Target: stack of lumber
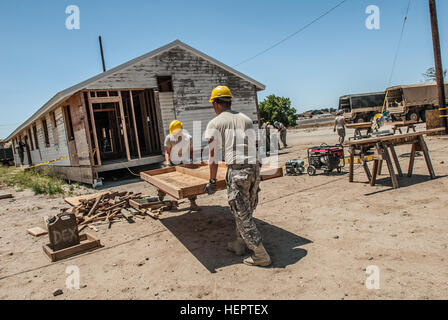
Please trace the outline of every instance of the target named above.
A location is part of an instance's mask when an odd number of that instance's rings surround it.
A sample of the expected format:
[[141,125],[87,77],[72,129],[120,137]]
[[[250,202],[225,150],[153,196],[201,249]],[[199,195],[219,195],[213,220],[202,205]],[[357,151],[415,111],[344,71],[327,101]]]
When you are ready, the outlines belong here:
[[[66,199],[67,202],[72,204],[73,208],[65,209],[61,211],[74,213],[77,220],[79,231],[83,230],[87,226],[95,231],[99,231],[91,223],[102,221],[108,223],[110,228],[112,221],[124,218],[130,223],[134,222],[133,219],[135,217],[143,219],[148,210],[152,210],[152,207],[145,207],[143,211],[130,205],[130,201],[143,201],[147,198],[138,193],[128,192],[108,192],[89,196]],[[174,205],[171,201],[164,201],[162,206],[158,205],[157,209],[177,206],[177,201]]]

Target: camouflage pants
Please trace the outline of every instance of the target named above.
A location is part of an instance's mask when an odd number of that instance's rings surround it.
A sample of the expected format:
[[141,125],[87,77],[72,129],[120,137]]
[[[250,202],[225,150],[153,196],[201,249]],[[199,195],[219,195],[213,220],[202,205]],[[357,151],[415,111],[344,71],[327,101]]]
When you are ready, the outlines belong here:
[[346,132],[345,133],[345,128],[339,128],[338,127],[337,132],[339,136],[339,143],[342,144],[344,143]]
[[257,228],[252,215],[258,203],[258,197],[260,178],[260,165],[232,165],[228,167],[226,178],[228,198],[231,211],[235,219],[237,236],[240,236],[244,241],[249,249],[253,250],[260,245],[262,239],[259,231]]

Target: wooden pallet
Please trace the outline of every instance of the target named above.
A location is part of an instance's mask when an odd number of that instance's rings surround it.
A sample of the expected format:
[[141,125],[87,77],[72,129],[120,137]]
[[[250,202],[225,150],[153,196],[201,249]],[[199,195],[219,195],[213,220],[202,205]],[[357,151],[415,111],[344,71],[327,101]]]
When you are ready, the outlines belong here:
[[88,251],[93,250],[102,246],[99,239],[93,236],[86,233],[80,235],[80,244],[57,251],[53,251],[50,244],[43,245],[43,249],[44,253],[48,256],[51,261],[53,262],[68,258]]
[[[170,195],[176,199],[183,199],[196,196],[205,193],[204,188],[209,181],[209,168],[207,164],[191,164],[189,165],[181,165],[173,167],[153,170],[140,173],[142,179],[153,185],[160,190]],[[283,176],[283,172],[282,168],[263,167],[261,171],[262,180],[267,180]],[[217,179],[217,190],[222,190],[226,188],[226,183],[225,178],[227,169],[225,164],[221,163],[218,168]]]

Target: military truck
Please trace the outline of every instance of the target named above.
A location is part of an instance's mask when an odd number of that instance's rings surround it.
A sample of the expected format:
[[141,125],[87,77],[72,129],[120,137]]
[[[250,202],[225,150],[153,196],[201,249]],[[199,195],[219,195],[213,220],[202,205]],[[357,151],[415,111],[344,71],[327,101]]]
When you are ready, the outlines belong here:
[[[426,121],[425,112],[427,110],[435,109],[439,107],[438,98],[438,91],[436,83],[432,82],[433,83],[427,83],[407,85],[397,86],[391,87],[387,89],[387,108],[390,112],[393,118],[397,120],[403,120]],[[447,99],[446,101],[448,104],[448,81],[445,84],[445,91]]]
[[347,122],[359,123],[364,122],[372,121],[374,117],[377,113],[380,113],[383,107],[385,98],[385,92],[373,92],[375,93],[355,94],[351,95],[347,95],[340,97],[339,102],[339,109],[344,111],[344,116]]

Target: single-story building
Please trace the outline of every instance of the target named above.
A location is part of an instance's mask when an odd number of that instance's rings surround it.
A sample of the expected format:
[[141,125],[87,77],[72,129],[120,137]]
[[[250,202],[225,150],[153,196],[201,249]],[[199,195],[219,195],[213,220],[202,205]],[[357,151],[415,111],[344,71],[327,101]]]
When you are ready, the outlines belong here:
[[201,121],[201,131],[215,115],[209,100],[212,89],[218,85],[228,85],[234,96],[233,109],[246,113],[256,124],[259,118],[257,92],[265,89],[264,85],[180,41],[177,40],[166,45],[58,93],[12,133],[6,140],[12,141],[16,166],[46,163],[56,173],[69,180],[95,184],[101,172],[156,163],[163,161],[163,142],[171,121],[177,119],[184,123],[184,128],[192,134],[193,121]]

